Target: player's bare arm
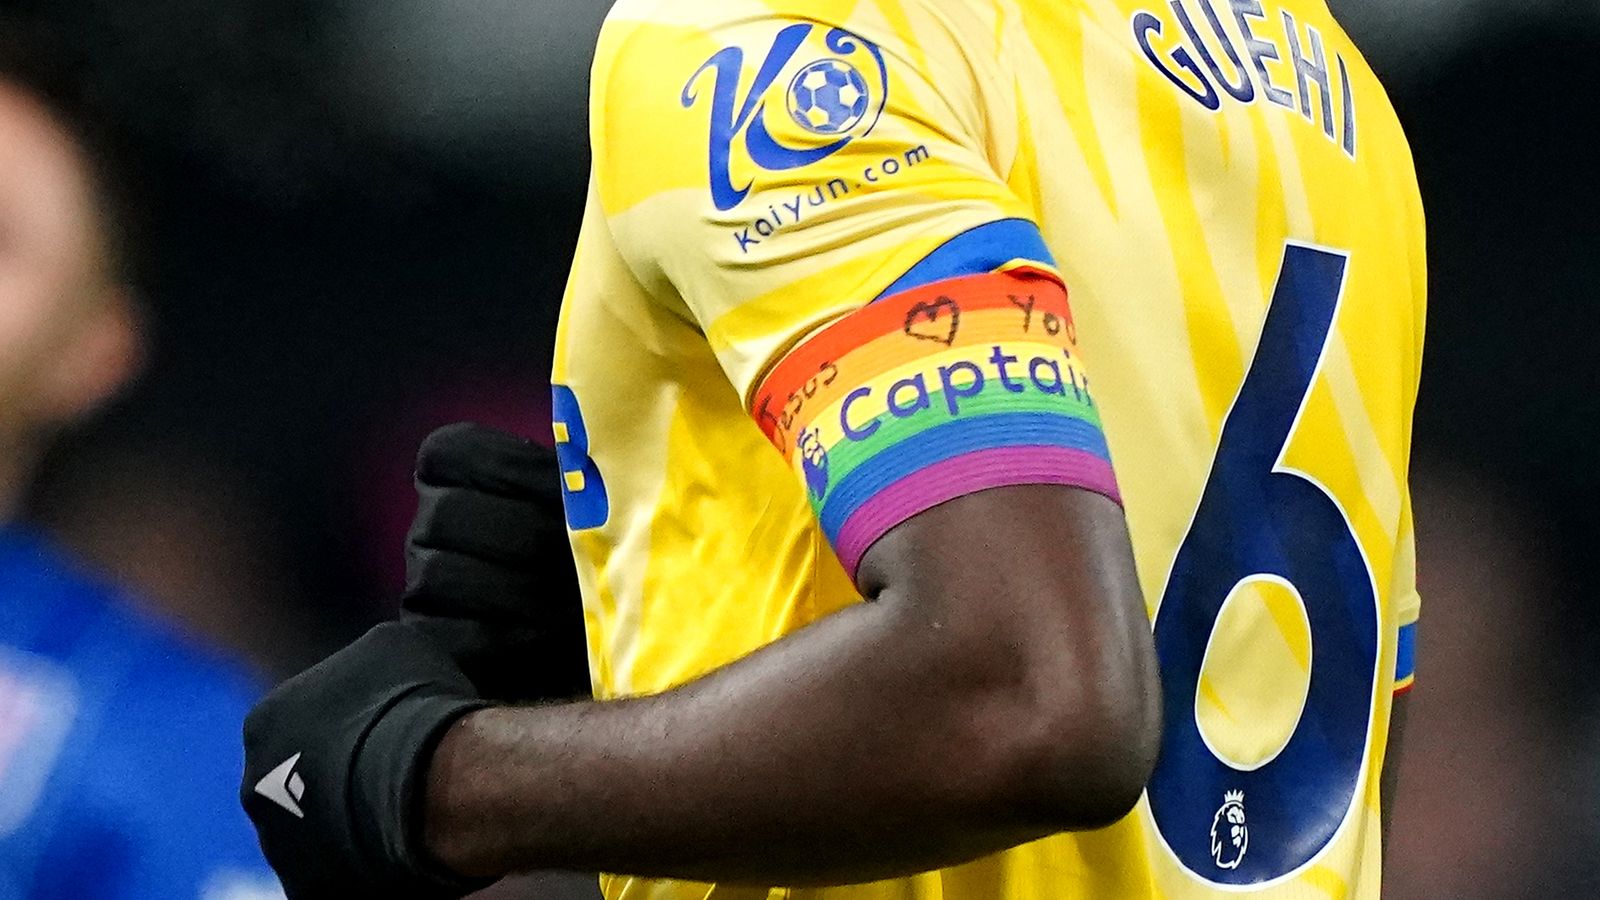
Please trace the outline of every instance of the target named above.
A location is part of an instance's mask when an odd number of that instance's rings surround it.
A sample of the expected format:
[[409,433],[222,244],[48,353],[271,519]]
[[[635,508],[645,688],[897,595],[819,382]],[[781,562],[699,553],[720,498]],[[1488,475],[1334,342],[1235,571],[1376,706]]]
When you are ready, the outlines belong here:
[[[1376,898],[1388,693],[1407,686],[1418,603],[1406,477],[1425,288],[1420,208],[1403,138],[1375,80],[1322,4],[1307,0],[1234,3],[1229,16],[1190,2],[1152,13],[1135,3],[979,2],[724,4],[618,0],[601,35],[591,82],[592,183],[553,354],[554,434],[596,702],[507,706],[562,698],[531,667],[498,690],[464,660],[501,617],[525,622],[530,663],[575,627],[536,613],[543,591],[468,590],[446,577],[415,613],[473,620],[432,640],[417,621],[385,625],[275,692],[247,722],[245,801],[292,900],[424,885],[461,895],[485,877],[535,865],[602,869],[610,900],[705,898],[707,880],[769,886],[902,879],[827,893],[967,900],[1058,896],[1203,898],[1267,886],[1316,891],[1338,877],[1351,897]],[[531,582],[485,574],[506,556],[468,549],[452,572],[481,585]],[[448,533],[483,540],[516,519],[492,505]],[[999,850],[980,865],[930,872]]]
[[931,509],[894,528],[870,549],[860,568],[860,584],[872,602],[847,609],[711,675],[660,696],[619,702],[485,710],[468,716],[443,739],[430,769],[425,815],[428,847],[455,870],[483,876],[536,867],[589,868],[711,880],[793,884],[864,881],[949,865],[1053,832],[1102,826],[1124,815],[1138,799],[1155,757],[1159,695],[1153,652],[1121,509],[1100,495],[1066,487],[1030,485],[983,491]]

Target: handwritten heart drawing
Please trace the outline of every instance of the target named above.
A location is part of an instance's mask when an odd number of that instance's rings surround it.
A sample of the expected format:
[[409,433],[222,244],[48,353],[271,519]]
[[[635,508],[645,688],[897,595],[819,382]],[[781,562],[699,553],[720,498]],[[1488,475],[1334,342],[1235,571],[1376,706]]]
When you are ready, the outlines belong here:
[[931,302],[919,302],[908,310],[903,329],[907,336],[918,339],[932,341],[951,346],[959,331],[960,311],[958,304],[950,297],[940,296]]

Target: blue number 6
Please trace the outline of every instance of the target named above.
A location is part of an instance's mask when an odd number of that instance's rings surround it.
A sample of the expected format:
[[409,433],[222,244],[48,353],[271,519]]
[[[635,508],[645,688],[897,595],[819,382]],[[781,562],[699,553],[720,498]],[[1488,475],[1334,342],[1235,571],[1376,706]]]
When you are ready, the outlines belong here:
[[[1160,761],[1147,789],[1151,812],[1161,840],[1189,873],[1213,885],[1248,885],[1283,879],[1312,861],[1330,842],[1354,809],[1365,765],[1377,672],[1379,615],[1372,571],[1342,509],[1325,487],[1281,462],[1327,343],[1344,282],[1349,257],[1336,251],[1293,243],[1287,245],[1257,350],[1234,404],[1224,422],[1214,463],[1190,528],[1176,555],[1153,630],[1165,687],[1164,735]],[[1225,599],[1241,581],[1262,576],[1288,583],[1303,600],[1313,645],[1307,699],[1291,737],[1276,756],[1245,769],[1220,759],[1202,736],[1196,712],[1197,689],[1208,644]],[[1248,804],[1247,846],[1219,852],[1212,834],[1218,822],[1241,824]]]

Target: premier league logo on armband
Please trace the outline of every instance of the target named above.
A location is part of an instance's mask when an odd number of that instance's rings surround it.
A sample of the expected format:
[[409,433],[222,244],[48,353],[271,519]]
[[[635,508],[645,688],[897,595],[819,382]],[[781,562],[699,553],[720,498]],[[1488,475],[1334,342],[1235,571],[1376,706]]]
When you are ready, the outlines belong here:
[[826,494],[829,483],[828,458],[826,449],[822,443],[817,429],[809,429],[801,433],[797,442],[808,491],[816,501],[820,502]]
[[[755,170],[778,171],[800,169],[827,158],[873,130],[884,110],[889,88],[885,60],[879,46],[848,30],[797,22],[782,28],[758,57],[740,44],[723,48],[706,60],[686,81],[680,99],[683,107],[709,110],[708,176],[711,195],[717,210],[733,210],[751,192]],[[851,183],[838,179],[839,186],[828,185],[835,194],[851,190]]]
[[1225,869],[1236,869],[1244,857],[1249,845],[1249,832],[1244,810],[1244,793],[1240,791],[1227,791],[1224,796],[1223,804],[1214,815],[1210,833],[1210,846],[1212,855],[1217,867]]

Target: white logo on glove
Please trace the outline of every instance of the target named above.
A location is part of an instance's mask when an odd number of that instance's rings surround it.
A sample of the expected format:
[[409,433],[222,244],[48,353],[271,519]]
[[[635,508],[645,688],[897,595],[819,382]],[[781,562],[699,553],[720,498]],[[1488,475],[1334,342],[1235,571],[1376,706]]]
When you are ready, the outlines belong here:
[[304,782],[294,768],[302,754],[298,752],[266,774],[254,787],[255,792],[265,797],[299,818],[305,817],[297,802],[304,796],[305,788]]

